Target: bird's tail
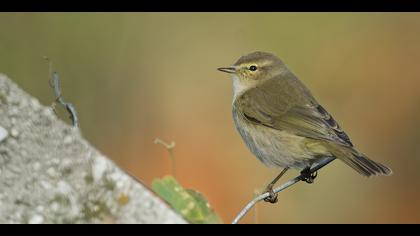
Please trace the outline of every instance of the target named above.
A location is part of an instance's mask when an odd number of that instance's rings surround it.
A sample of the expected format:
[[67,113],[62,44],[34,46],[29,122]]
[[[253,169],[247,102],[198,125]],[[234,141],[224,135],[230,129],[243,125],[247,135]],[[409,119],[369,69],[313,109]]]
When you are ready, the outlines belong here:
[[353,148],[348,147],[344,147],[340,145],[337,145],[331,150],[334,155],[335,156],[342,161],[362,175],[367,177],[375,175],[387,175],[387,176],[392,174],[392,170],[386,166],[380,163],[374,161],[370,159],[363,154],[359,152]]

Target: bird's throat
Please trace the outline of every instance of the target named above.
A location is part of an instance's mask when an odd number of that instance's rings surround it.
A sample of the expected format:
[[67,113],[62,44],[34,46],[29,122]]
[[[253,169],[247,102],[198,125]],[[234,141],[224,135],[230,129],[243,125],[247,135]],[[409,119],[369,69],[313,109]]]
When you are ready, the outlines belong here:
[[239,78],[239,77],[235,75],[232,77],[233,85],[233,101],[238,97],[248,90],[256,86],[256,81],[244,81],[244,80]]

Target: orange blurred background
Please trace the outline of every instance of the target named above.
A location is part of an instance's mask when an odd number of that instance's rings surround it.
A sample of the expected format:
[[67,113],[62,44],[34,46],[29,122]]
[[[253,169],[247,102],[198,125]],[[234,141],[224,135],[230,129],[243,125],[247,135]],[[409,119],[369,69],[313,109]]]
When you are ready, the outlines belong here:
[[[170,174],[171,166],[168,153],[162,146],[153,144],[155,138],[176,142],[175,153],[178,179],[183,186],[201,191],[227,224],[253,196],[255,190],[263,188],[279,171],[266,168],[247,150],[235,128],[231,116],[232,85],[227,75],[218,72],[216,68],[234,63],[241,55],[257,50],[273,52],[282,58],[347,132],[356,146],[371,158],[392,167],[394,174],[390,177],[364,178],[338,160],[321,170],[314,185],[300,183],[280,194],[278,204],[259,203],[257,220],[252,212],[244,218],[243,223],[393,223],[420,223],[420,110],[420,13],[0,13],[0,73],[6,74],[46,105],[52,104],[53,95],[48,83],[48,68],[42,57],[49,55],[61,77],[63,96],[77,107],[84,136],[104,154],[148,184],[155,178]],[[291,171],[283,181],[296,175],[298,171]],[[66,113],[61,112],[61,117],[68,122]]]

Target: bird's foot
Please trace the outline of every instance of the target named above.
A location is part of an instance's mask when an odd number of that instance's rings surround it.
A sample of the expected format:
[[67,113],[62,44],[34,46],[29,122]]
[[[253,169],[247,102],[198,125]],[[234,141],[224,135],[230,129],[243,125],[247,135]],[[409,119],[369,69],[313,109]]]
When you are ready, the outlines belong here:
[[310,171],[310,167],[308,167],[301,171],[302,179],[302,181],[304,181],[309,184],[315,183],[314,182],[314,180],[317,176],[317,172],[312,172]]
[[269,193],[269,196],[264,199],[265,202],[269,202],[273,204],[276,203],[277,203],[278,199],[278,194],[273,191],[273,184],[272,186],[271,184],[267,186],[266,191],[267,192]]

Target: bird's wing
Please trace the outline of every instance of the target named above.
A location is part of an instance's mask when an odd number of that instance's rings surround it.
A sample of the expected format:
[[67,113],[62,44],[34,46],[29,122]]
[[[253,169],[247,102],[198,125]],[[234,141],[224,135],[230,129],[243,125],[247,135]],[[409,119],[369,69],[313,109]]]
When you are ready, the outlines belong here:
[[249,121],[259,125],[262,125],[270,128],[289,132],[299,136],[322,140],[330,141],[351,147],[353,146],[348,136],[340,127],[330,114],[320,105],[316,101],[311,94],[302,83],[295,78],[273,78],[254,88],[247,91],[237,98],[235,102],[241,115]]

